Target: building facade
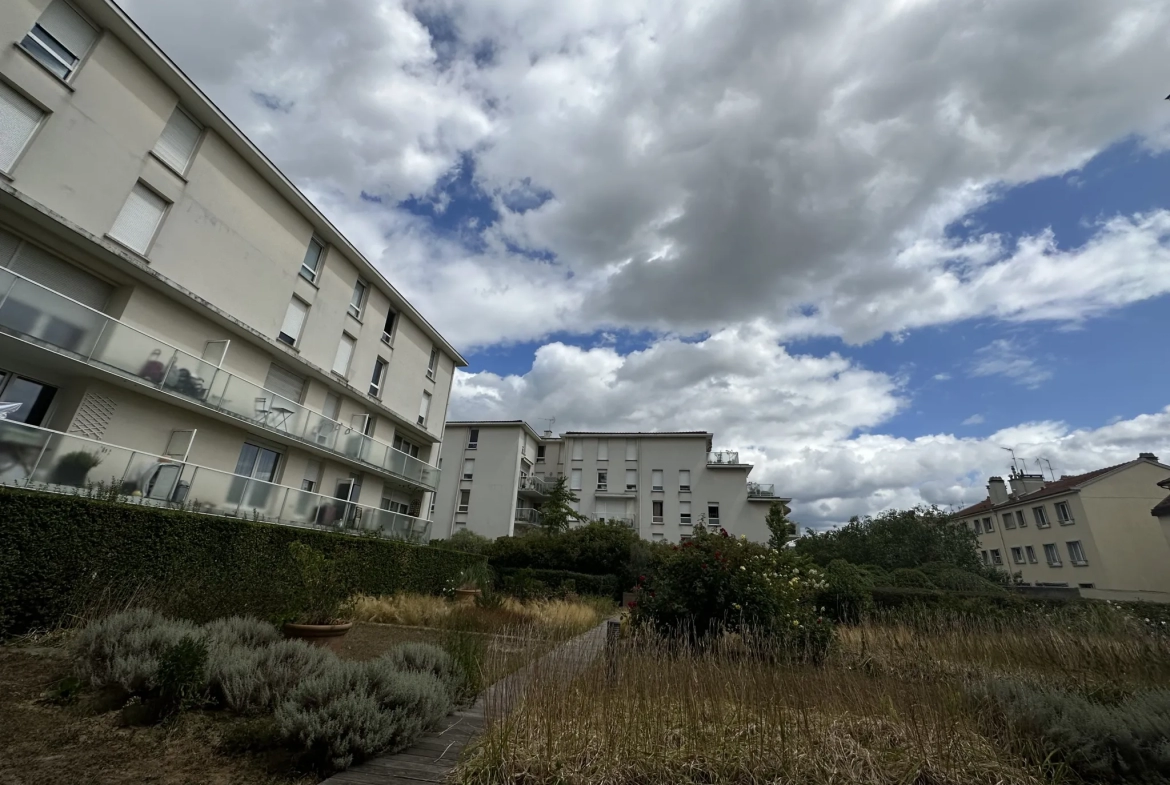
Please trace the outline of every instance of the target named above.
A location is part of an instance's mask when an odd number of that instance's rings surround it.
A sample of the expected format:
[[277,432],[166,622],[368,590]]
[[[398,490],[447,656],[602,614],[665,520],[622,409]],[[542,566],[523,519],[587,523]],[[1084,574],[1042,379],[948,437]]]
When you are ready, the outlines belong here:
[[351,526],[425,537],[453,372],[465,360],[390,283],[112,2],[101,0],[9,0],[0,18],[0,206],[0,411],[0,482],[50,486],[102,481],[151,502],[192,504],[203,511],[300,524]]
[[1043,476],[1014,473],[1007,480],[993,476],[988,483],[988,498],[955,514],[958,520],[978,533],[980,555],[987,564],[1018,575],[1028,585],[1078,588],[1083,596],[1100,599],[1170,601],[1170,545],[1151,509],[1165,496],[1158,483],[1166,481],[1170,468],[1160,463],[1153,454],[1144,453],[1135,461],[1049,482]]
[[779,502],[787,512],[789,499],[777,497],[773,486],[747,481],[752,465],[740,462],[736,451],[712,451],[713,435],[706,432],[625,433],[566,432],[560,436],[538,433],[522,421],[490,421],[482,422],[448,422],[444,438],[444,469],[434,510],[435,536],[447,536],[463,529],[493,538],[517,534],[540,523],[540,509],[553,482],[562,476],[578,500],[574,507],[589,520],[615,521],[631,527],[647,540],[677,542],[688,540],[700,524],[762,542],[769,539],[765,519],[772,502]]

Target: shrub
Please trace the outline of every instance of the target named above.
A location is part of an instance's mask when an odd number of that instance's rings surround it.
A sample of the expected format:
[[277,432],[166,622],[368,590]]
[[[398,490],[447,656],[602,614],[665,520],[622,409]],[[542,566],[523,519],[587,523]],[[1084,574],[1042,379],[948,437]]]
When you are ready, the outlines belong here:
[[203,625],[203,631],[209,645],[234,645],[255,648],[282,640],[281,634],[274,625],[257,619],[237,616],[218,619]]
[[870,577],[860,568],[841,559],[831,561],[824,570],[823,577],[826,586],[816,595],[816,603],[833,621],[855,623],[872,608],[873,602],[872,595],[873,583]]
[[305,756],[307,762],[321,769],[345,769],[354,762],[384,752],[397,752],[413,743],[424,731],[435,726],[451,709],[451,699],[442,683],[434,674],[398,671],[385,658],[366,663],[355,663],[336,660],[321,674],[302,681],[278,707],[275,716],[284,737]]
[[[620,592],[633,586],[637,575],[642,574],[641,565],[645,563],[650,545],[632,529],[621,524],[594,522],[557,533],[536,532],[520,537],[502,537],[493,542],[488,554],[488,562],[501,575],[520,569],[548,570],[577,574],[570,577],[578,583],[577,590],[582,593],[594,593],[581,582],[577,575],[616,576],[618,587],[610,594],[617,598]],[[560,583],[538,578],[555,587]]]
[[902,568],[893,570],[891,574],[891,585],[898,588],[921,588],[923,589],[934,588],[934,585],[924,572],[918,569]]
[[505,592],[521,600],[560,598],[573,594],[583,594],[618,598],[621,593],[621,580],[616,575],[594,575],[558,570],[525,568],[515,569],[503,568],[499,570],[501,578],[501,586]]
[[937,588],[945,590],[973,592],[1002,593],[1005,591],[1001,586],[973,573],[953,567],[948,567],[928,574],[930,581]]
[[136,609],[119,613],[91,622],[82,629],[75,642],[74,649],[77,676],[97,688],[114,684],[130,694],[143,694],[158,687],[159,660],[185,638],[198,638],[199,628],[186,622],[172,621],[148,609]]
[[1016,681],[996,681],[984,685],[976,691],[977,698],[1018,739],[1024,740],[1021,751],[1042,765],[1063,764],[1087,782],[1165,783],[1170,771],[1170,689],[1143,691],[1110,706],[1060,689],[1045,689]]
[[454,533],[449,538],[432,540],[429,545],[434,548],[459,551],[486,557],[494,540],[467,529],[463,529]]
[[164,715],[203,705],[207,701],[208,689],[206,666],[208,651],[206,641],[188,635],[163,653],[159,660],[157,675],[159,694]]
[[239,645],[221,645],[211,648],[208,658],[208,681],[214,695],[225,707],[239,714],[252,714],[271,710],[291,693],[294,687],[303,680],[313,678],[324,672],[337,659],[330,651],[296,640],[283,640],[254,649]]
[[454,659],[449,652],[440,647],[424,643],[403,643],[392,649],[380,658],[397,670],[415,673],[428,673],[438,678],[445,686],[455,705],[467,705],[475,694],[474,685],[469,683],[468,674]]

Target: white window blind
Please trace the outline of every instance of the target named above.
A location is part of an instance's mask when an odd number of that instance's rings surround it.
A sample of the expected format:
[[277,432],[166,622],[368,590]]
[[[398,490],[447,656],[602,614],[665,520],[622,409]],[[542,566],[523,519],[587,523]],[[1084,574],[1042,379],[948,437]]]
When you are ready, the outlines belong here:
[[264,385],[266,389],[275,393],[293,403],[300,403],[305,383],[304,378],[275,364],[271,364]]
[[418,421],[417,421],[419,425],[423,425],[426,423],[432,398],[431,394],[427,392],[424,392],[421,399]]
[[577,439],[572,442],[572,460],[583,460],[583,442],[579,439]]
[[41,120],[44,113],[35,105],[4,83],[0,81],[0,171],[9,172]]
[[308,305],[299,299],[294,297],[290,302],[279,334],[278,339],[286,344],[295,346],[299,338],[308,310]]
[[690,491],[690,470],[679,470],[679,487],[680,491]]
[[197,144],[202,128],[180,108],[176,107],[172,113],[153,151],[162,161],[180,173],[185,171]]
[[662,470],[652,470],[652,490],[663,490],[663,485],[664,479]]
[[597,460],[608,460],[608,440],[604,439],[598,440],[597,451]]
[[12,259],[10,269],[38,283],[92,308],[103,310],[114,288],[100,279],[32,244],[23,241]]
[[626,490],[635,490],[637,486],[637,470],[626,470]]
[[626,460],[637,460],[637,442],[633,439],[626,439]]
[[463,478],[465,480],[470,480],[473,478],[475,463],[474,459],[464,459]]
[[98,32],[67,3],[62,0],[53,0],[42,14],[37,23],[70,52],[74,57],[79,59],[85,55],[96,38]]
[[348,370],[354,347],[355,342],[352,337],[343,334],[339,344],[332,370],[336,373],[345,376]]
[[582,469],[572,469],[570,476],[570,490],[581,490],[582,486]]
[[139,253],[145,254],[168,204],[163,199],[139,182],[130,193],[110,232],[110,236]]
[[691,523],[691,502],[687,501],[680,501],[679,505],[680,509],[680,523]]

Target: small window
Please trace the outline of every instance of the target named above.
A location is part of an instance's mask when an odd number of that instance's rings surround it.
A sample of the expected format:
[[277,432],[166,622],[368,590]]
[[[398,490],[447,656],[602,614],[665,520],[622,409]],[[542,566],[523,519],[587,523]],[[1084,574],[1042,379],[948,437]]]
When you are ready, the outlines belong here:
[[475,459],[468,458],[464,460],[463,474],[462,479],[469,481],[473,479],[475,463]]
[[112,238],[140,254],[145,255],[167,208],[168,204],[165,200],[140,182],[135,185],[126,200],[109,233]]
[[1034,548],[1030,545],[1024,547],[1025,549],[1028,563],[1032,564],[1036,564],[1038,562]]
[[298,298],[293,297],[290,302],[280,331],[277,336],[278,340],[290,346],[297,346],[309,308],[308,305]]
[[382,341],[389,344],[392,339],[396,318],[396,313],[392,310],[388,311],[384,325],[382,336]]
[[1047,562],[1050,567],[1061,567],[1061,562],[1059,552],[1056,545],[1050,543],[1043,546]]
[[652,470],[652,484],[651,491],[664,491],[664,479],[662,470]]
[[460,490],[459,499],[457,510],[457,513],[468,513],[469,509],[470,495],[470,489]]
[[546,457],[546,445],[537,445],[537,451],[536,462],[544,462]]
[[44,112],[38,107],[4,83],[0,81],[0,171],[10,172],[12,168],[44,117]]
[[680,535],[680,542],[688,542],[692,540],[692,535],[688,534],[684,534]]
[[652,541],[656,542],[665,540],[665,533],[661,532],[653,532],[652,535]]
[[1080,541],[1068,541],[1066,545],[1070,560],[1075,566],[1086,566],[1088,563],[1084,553],[1082,545]]
[[680,509],[680,524],[689,525],[692,523],[691,508],[691,501],[680,501],[679,505]]
[[637,460],[637,441],[634,439],[626,439],[626,460]]
[[1017,523],[1019,528],[1026,528],[1027,524],[1026,518],[1023,510],[1018,510],[1015,514]]
[[322,465],[319,461],[313,460],[309,460],[306,464],[306,468],[303,481],[302,480],[301,490],[311,492],[316,492],[320,486],[320,480],[322,469]]
[[994,523],[992,517],[984,518],[984,531],[989,533],[994,531]]
[[652,523],[664,523],[664,502],[660,500],[656,500],[652,502]]
[[181,175],[185,173],[193,155],[203,128],[180,107],[175,107],[160,137],[153,148],[153,154],[169,167]]
[[993,565],[1002,565],[1003,562],[1000,550],[998,549],[991,549],[990,553]]
[[334,373],[343,377],[347,376],[348,371],[355,344],[355,339],[347,334],[343,334],[339,344],[332,369]]
[[361,317],[365,301],[367,289],[367,284],[359,278],[356,282],[348,309],[349,314],[354,317],[360,319]]
[[631,469],[626,471],[625,488],[626,491],[636,491],[637,487],[637,470]]
[[599,470],[597,473],[597,491],[608,491],[608,470]]
[[711,503],[709,502],[707,506],[707,521],[708,525],[714,526],[719,524],[719,507],[718,503]]
[[473,428],[469,430],[469,437],[467,447],[468,450],[473,450],[477,449],[478,445],[479,434],[480,432],[478,428]]
[[1043,506],[1033,507],[1032,511],[1035,522],[1038,528],[1047,528],[1049,524],[1046,514],[1045,508]]
[[570,475],[570,490],[578,491],[582,489],[582,469],[572,469]]
[[396,435],[393,440],[392,447],[396,450],[403,452],[415,458],[419,458],[420,448],[417,444],[414,444],[401,437]]
[[1085,589],[1094,589],[1096,584],[1092,583],[1078,583],[1078,588]]
[[1070,508],[1067,502],[1058,502],[1054,505],[1058,522],[1065,526],[1074,523]]
[[679,470],[679,492],[688,492],[691,490],[690,479],[690,470]]
[[438,363],[439,351],[433,348],[430,355],[427,371],[427,377],[433,380]]
[[981,554],[984,564],[990,564],[990,559],[989,554],[987,550],[982,550]]
[[418,425],[422,426],[426,426],[430,408],[432,398],[432,394],[428,392],[423,392],[417,422]]
[[312,237],[309,242],[299,273],[300,275],[311,283],[315,283],[319,274],[321,265],[325,252],[325,244],[316,237]]
[[21,43],[23,48],[50,71],[65,81],[72,76],[81,60],[89,50],[96,39],[98,31],[91,25],[64,0],[53,0]]
[[385,378],[388,365],[386,361],[381,358],[376,358],[374,365],[373,372],[369,390],[369,394],[375,397],[380,396]]
[[1014,529],[1016,528],[1014,515],[1011,512],[1003,514],[1003,524],[1005,529]]
[[583,460],[583,444],[582,440],[578,439],[572,442],[572,460]]
[[1025,559],[1023,549],[1022,547],[1012,547],[1011,551],[1013,562],[1016,564],[1025,564]]
[[605,439],[599,439],[597,443],[597,461],[608,461],[608,450],[609,442]]

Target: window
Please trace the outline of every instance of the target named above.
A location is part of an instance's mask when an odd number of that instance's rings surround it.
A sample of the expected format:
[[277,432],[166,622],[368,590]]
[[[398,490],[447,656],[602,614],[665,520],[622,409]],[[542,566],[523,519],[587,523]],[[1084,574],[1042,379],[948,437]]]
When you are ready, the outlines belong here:
[[332,420],[337,421],[340,415],[340,397],[336,394],[332,392],[327,392],[325,400],[322,409],[325,416]]
[[145,255],[165,212],[168,203],[140,182],[133,187],[126,200],[109,233],[112,238],[140,254]]
[[574,490],[578,491],[582,489],[582,469],[572,469],[570,475],[570,490]]
[[278,340],[290,346],[296,346],[300,336],[309,309],[308,305],[298,298],[294,297],[290,302],[280,331],[277,336]]
[[1001,553],[999,549],[991,549],[990,553],[991,555],[992,563],[995,565],[1002,565],[1003,562]]
[[1025,559],[1023,549],[1022,547],[1012,547],[1011,551],[1013,562],[1016,564],[1025,564]]
[[334,373],[345,378],[348,372],[350,362],[355,344],[355,339],[347,334],[343,334],[339,343],[332,369]]
[[708,502],[707,509],[707,523],[711,526],[717,526],[719,523],[719,507],[718,503],[714,503]]
[[1047,528],[1049,525],[1044,507],[1040,506],[1032,509],[1033,517],[1038,528]]
[[984,564],[990,564],[989,554],[987,550],[982,550],[981,554]]
[[5,84],[0,81],[0,171],[10,171],[44,116],[41,109]]
[[609,442],[605,439],[599,439],[597,445],[597,461],[608,461],[608,450]]
[[664,523],[664,502],[661,500],[656,500],[652,502],[652,523]]
[[467,447],[468,450],[474,450],[478,448],[479,430],[478,428],[471,428],[469,431],[469,437]]
[[360,319],[363,311],[367,288],[367,284],[359,278],[356,282],[348,309],[348,313],[354,317]]
[[632,469],[626,471],[625,484],[625,491],[636,491],[637,487],[637,471]]
[[36,426],[41,425],[58,389],[40,383],[31,379],[0,371],[0,402],[22,404],[17,410],[8,414],[7,419],[12,422],[20,422]]
[[23,48],[50,71],[64,80],[68,80],[97,37],[97,30],[63,0],[53,0],[21,43]]
[[393,440],[392,445],[393,449],[403,452],[417,459],[420,452],[419,446],[408,441],[396,435]]
[[457,513],[468,513],[469,509],[470,493],[470,489],[460,490],[459,499],[457,510]]
[[176,107],[170,117],[152,151],[157,158],[181,175],[185,173],[196,147],[202,130],[201,126],[180,107]]
[[1082,545],[1080,541],[1068,541],[1066,545],[1070,560],[1075,566],[1087,566],[1088,563],[1084,553]]
[[386,361],[380,357],[375,360],[369,392],[369,394],[376,397],[380,396],[382,386],[385,378],[388,365]]
[[301,490],[311,492],[316,492],[319,487],[322,468],[322,464],[318,461],[314,460],[307,461],[303,482],[302,480]]
[[1014,516],[1011,512],[1003,514],[1003,524],[1005,529],[1016,529]]
[[597,491],[608,491],[608,470],[599,470],[597,473]]
[[1026,528],[1027,524],[1026,518],[1024,512],[1021,510],[1017,510],[1015,514],[1017,522],[1019,528]]
[[680,524],[685,525],[689,525],[692,523],[691,510],[691,501],[680,501],[679,505],[680,507]]
[[420,407],[417,423],[419,425],[425,426],[429,415],[429,411],[432,399],[432,394],[428,392],[423,392]]
[[688,492],[691,490],[690,479],[690,470],[679,470],[679,492]]
[[984,531],[989,533],[994,531],[994,525],[993,518],[987,516],[984,520]]
[[681,535],[680,536],[680,541],[683,542],[687,542],[691,541],[692,537],[692,535],[688,534],[683,534]]
[[637,441],[634,439],[626,439],[626,460],[637,460]]
[[652,491],[664,491],[664,479],[662,470],[652,470]]
[[439,353],[437,349],[432,349],[428,364],[427,377],[433,380],[437,366]]
[[1047,563],[1051,567],[1057,567],[1061,566],[1061,562],[1059,552],[1056,545],[1051,543],[1043,545]]
[[472,480],[474,472],[475,460],[470,458],[464,460],[463,473],[462,480]]
[[399,500],[384,497],[381,501],[381,509],[389,511],[393,513],[405,514],[409,514],[409,504]]
[[1035,564],[1038,562],[1033,546],[1029,545],[1025,547],[1028,563]]
[[546,445],[537,445],[537,451],[536,462],[544,462],[546,455]]
[[572,442],[572,460],[583,460],[583,442],[579,439]]
[[665,541],[665,534],[662,532],[653,532],[652,535],[652,541]]
[[311,283],[315,283],[319,274],[322,260],[325,253],[325,244],[316,237],[312,237],[309,242],[299,273],[300,275]]
[[388,344],[392,341],[393,332],[396,319],[396,314],[392,309],[387,313],[382,335],[382,341]]
[[1070,508],[1067,502],[1062,501],[1055,503],[1056,516],[1059,523],[1063,525],[1070,525],[1074,523]]
[[278,452],[249,443],[245,443],[238,459],[234,474],[274,483],[280,457]]

